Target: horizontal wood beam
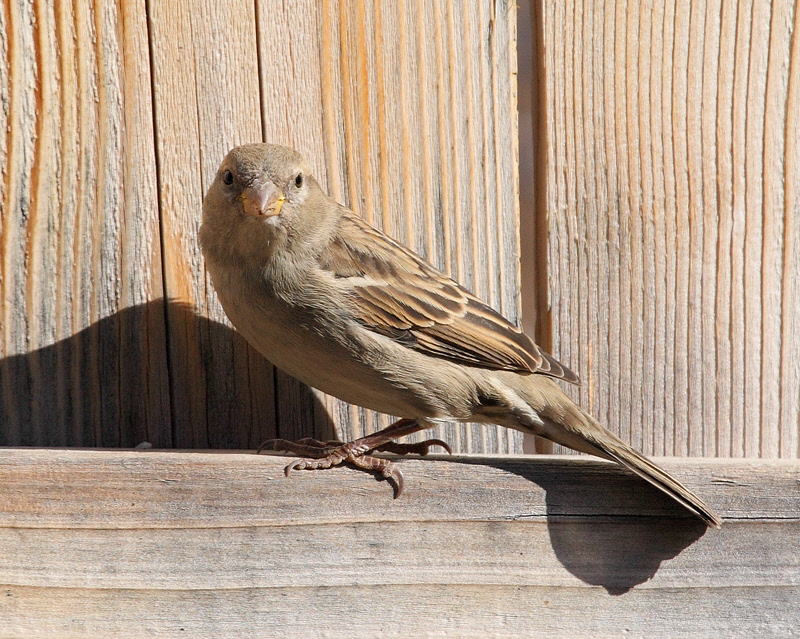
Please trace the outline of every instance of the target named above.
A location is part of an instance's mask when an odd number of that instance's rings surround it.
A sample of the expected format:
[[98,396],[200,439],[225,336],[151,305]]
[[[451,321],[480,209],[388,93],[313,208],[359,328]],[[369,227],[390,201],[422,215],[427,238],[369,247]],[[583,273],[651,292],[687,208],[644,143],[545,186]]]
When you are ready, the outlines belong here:
[[787,635],[798,626],[800,589],[800,461],[664,459],[658,462],[712,504],[726,520],[722,530],[709,530],[647,485],[609,463],[586,458],[465,456],[399,461],[406,478],[406,492],[397,500],[386,482],[349,468],[282,475],[287,458],[238,453],[1,449],[0,466],[0,636],[193,636],[269,634],[426,635],[451,632],[463,636],[521,635],[535,628],[539,636],[562,636],[568,632],[653,634],[669,627],[671,636]]

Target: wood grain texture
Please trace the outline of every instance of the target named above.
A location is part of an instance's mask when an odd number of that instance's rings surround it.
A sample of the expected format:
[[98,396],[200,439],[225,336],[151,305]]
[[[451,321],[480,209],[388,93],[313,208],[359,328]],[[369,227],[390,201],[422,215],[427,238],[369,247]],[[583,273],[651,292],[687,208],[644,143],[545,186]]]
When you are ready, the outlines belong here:
[[23,444],[132,446],[145,439],[166,447],[172,442],[163,304],[150,303],[163,298],[147,33],[143,2],[4,3],[0,16],[0,208],[0,442]]
[[[0,326],[0,444],[132,446],[147,439],[159,446],[252,448],[268,437],[334,436],[356,437],[389,421],[308,389],[271,366],[230,327],[206,274],[197,240],[202,199],[224,154],[234,145],[261,139],[295,146],[308,157],[318,177],[338,199],[428,257],[512,318],[518,317],[518,273],[514,9],[503,3],[475,0],[468,11],[416,3],[307,2],[280,8],[269,2],[150,4],[140,1],[113,4],[12,2],[0,11],[0,158],[2,162],[0,234]],[[493,427],[443,427],[457,450],[517,451],[521,437]]]
[[[295,147],[309,158],[314,172],[333,197],[423,255],[486,298],[514,321],[518,315],[518,274],[514,10],[503,3],[476,1],[471,11],[421,4],[326,2],[277,7],[267,2],[209,7],[207,11],[154,5],[151,24],[166,292],[171,304],[186,305],[189,323],[168,312],[173,411],[178,446],[251,447],[274,434],[291,439],[307,436],[354,438],[389,424],[389,420],[313,391],[280,372],[256,363],[260,357],[231,333],[215,341],[198,328],[208,318],[218,327],[227,323],[203,269],[196,237],[201,199],[220,160],[233,144],[262,139]],[[458,450],[512,452],[521,450],[521,436],[496,427],[459,425],[437,428]]]
[[798,259],[798,127],[800,67],[796,2],[704,1],[635,5],[593,2],[583,6],[550,2],[538,4],[544,60],[542,110],[546,115],[547,278],[552,298],[538,310],[549,317],[555,354],[581,374],[584,384],[574,396],[600,420],[646,454],[797,457],[800,414]]
[[176,447],[251,447],[275,433],[273,369],[230,328],[204,267],[196,234],[201,222],[200,204],[224,154],[234,145],[262,138],[254,4],[243,2],[186,4],[152,3],[149,16],[159,177],[165,296],[169,299],[168,316],[171,392]]
[[668,624],[671,636],[791,636],[799,621],[795,601],[800,591],[800,467],[796,461],[658,460],[718,509],[726,521],[721,531],[708,531],[660,493],[611,464],[584,458],[477,456],[402,461],[408,492],[395,501],[387,483],[348,467],[283,476],[284,457],[235,454],[19,450],[5,449],[0,460],[0,588],[0,636],[144,636],[250,634],[269,626],[271,634],[341,635],[343,628],[330,620],[347,618],[347,636],[374,636],[376,629],[393,636],[521,636],[535,631],[545,637],[582,632],[594,636],[655,635]]
[[[762,636],[785,638],[794,636],[796,618],[785,613],[794,609],[800,588],[788,586],[756,588],[689,589],[678,588],[655,595],[652,591],[632,591],[624,601],[609,598],[597,590],[559,590],[554,598],[550,589],[524,586],[453,586],[440,584],[408,590],[405,585],[353,586],[342,590],[335,588],[300,588],[289,591],[249,588],[222,591],[118,591],[105,593],[90,589],[64,590],[57,601],[40,589],[21,587],[6,589],[7,597],[0,605],[11,611],[0,637],[37,636],[84,637],[84,630],[97,637],[183,637],[217,637],[248,632],[258,634],[275,629],[303,636],[406,637],[411,634],[417,637],[515,637],[532,633],[536,636],[558,639],[572,634],[613,637],[635,632],[640,636],[655,636],[666,627],[670,637],[741,637]],[[108,604],[115,614],[100,618],[91,613]],[[531,602],[537,602],[537,610],[530,610]],[[370,601],[370,610],[365,610],[364,601]],[[111,593],[111,602],[103,595]]]

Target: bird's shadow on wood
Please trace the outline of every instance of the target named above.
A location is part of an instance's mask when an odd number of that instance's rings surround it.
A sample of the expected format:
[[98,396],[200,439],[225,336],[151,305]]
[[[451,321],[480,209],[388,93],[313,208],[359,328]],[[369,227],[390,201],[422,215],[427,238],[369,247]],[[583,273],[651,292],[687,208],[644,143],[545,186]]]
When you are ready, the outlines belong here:
[[587,584],[602,586],[611,595],[621,595],[654,576],[664,561],[675,557],[705,534],[706,525],[667,496],[637,477],[610,463],[569,456],[543,459],[534,456],[527,460],[516,457],[508,460],[496,459],[453,460],[462,463],[481,463],[514,473],[539,486],[545,491],[547,525],[551,544],[558,559],[569,572]]
[[[0,445],[132,447],[146,440],[156,447],[252,449],[270,437],[334,439],[334,432],[327,412],[310,389],[272,367],[229,326],[202,316],[186,304],[161,299],[123,309],[64,339],[30,351],[0,358]],[[705,527],[666,497],[642,481],[607,463],[567,459],[463,459],[459,462],[490,464],[523,477],[546,490],[547,520],[553,550],[566,569],[586,583],[604,586],[610,593],[621,594],[652,577],[664,560],[674,557],[704,534]]]
[[333,439],[333,425],[323,405],[309,388],[274,368],[229,325],[205,317],[189,305],[164,298],[118,311],[65,338],[27,352],[0,358],[0,446],[31,446],[132,447],[146,441],[158,448],[254,449],[265,439],[276,437]]

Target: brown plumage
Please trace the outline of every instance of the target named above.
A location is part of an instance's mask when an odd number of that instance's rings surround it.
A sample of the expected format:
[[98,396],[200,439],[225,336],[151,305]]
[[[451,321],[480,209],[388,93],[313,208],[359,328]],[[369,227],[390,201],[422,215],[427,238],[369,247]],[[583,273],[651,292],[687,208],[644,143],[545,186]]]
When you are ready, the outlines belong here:
[[572,448],[618,462],[668,494],[711,525],[719,526],[719,517],[697,496],[596,422],[561,391],[554,379],[577,383],[579,377],[539,347],[517,327],[425,261],[329,198],[319,187],[301,156],[289,148],[257,143],[235,148],[224,160],[205,200],[200,238],[206,263],[221,302],[234,325],[256,349],[285,371],[308,384],[352,403],[405,418],[385,431],[348,444],[307,441],[297,444],[280,440],[264,443],[270,447],[291,450],[315,459],[296,461],[286,469],[327,467],[345,461],[394,477],[400,494],[403,477],[390,461],[365,454],[374,449],[426,453],[430,444],[446,445],[438,440],[408,446],[391,443],[393,439],[447,420],[490,422],[532,433]]
[[319,265],[337,278],[347,278],[352,288],[350,299],[354,313],[364,326],[402,342],[409,347],[429,355],[488,369],[544,374],[578,384],[578,376],[543,351],[517,327],[458,284],[410,251],[347,210],[343,210],[331,242],[319,256]]

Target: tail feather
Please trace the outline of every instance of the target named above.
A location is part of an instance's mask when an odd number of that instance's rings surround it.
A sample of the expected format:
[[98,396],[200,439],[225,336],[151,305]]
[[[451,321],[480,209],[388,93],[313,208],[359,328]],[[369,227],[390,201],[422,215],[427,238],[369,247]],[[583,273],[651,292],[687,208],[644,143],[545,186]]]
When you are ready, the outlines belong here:
[[[539,379],[535,387],[529,383],[526,399],[544,421],[544,428],[534,429],[537,434],[579,451],[589,453],[617,462],[671,497],[703,520],[707,525],[720,528],[722,521],[717,513],[695,494],[661,468],[639,453],[601,425],[566,396],[550,379]],[[539,392],[531,393],[534,389]]]
[[602,447],[603,451],[612,459],[655,486],[701,518],[708,525],[720,529],[722,521],[718,514],[699,497],[654,463],[628,446],[623,444],[612,447]]

